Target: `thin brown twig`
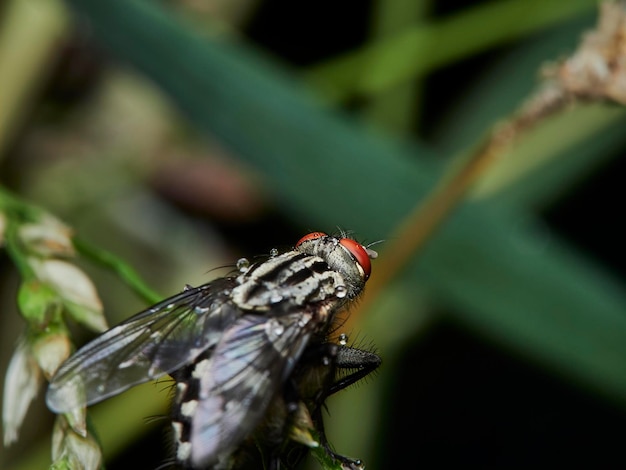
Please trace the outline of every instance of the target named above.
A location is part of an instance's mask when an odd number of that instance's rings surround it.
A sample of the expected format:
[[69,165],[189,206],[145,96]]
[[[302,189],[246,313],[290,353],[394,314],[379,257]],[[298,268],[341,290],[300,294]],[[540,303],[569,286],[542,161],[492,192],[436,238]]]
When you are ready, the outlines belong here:
[[[549,66],[544,72],[545,80],[534,95],[509,119],[495,125],[491,132],[469,157],[460,162],[453,162],[452,170],[444,177],[430,195],[418,205],[397,229],[385,247],[384,254],[377,263],[375,276],[370,280],[366,293],[359,307],[359,312],[367,311],[385,286],[402,271],[415,254],[419,252],[465,197],[474,184],[500,159],[504,157],[518,138],[548,117],[561,111],[575,102],[614,101],[622,104],[626,103],[626,1],[607,1],[600,5],[600,17],[596,29],[586,34],[576,52],[558,64]],[[360,315],[356,311],[345,326],[348,331],[352,324]]]

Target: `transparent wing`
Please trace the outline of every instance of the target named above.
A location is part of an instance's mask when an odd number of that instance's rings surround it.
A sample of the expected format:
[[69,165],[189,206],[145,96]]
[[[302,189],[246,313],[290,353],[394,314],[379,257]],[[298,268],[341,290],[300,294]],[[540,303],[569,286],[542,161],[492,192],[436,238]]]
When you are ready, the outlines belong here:
[[229,302],[230,291],[235,285],[235,278],[221,278],[195,288],[190,288],[153,306],[105,332],[80,349],[61,366],[51,381],[46,397],[47,407],[56,412],[66,412],[79,407],[92,404],[119,393],[137,384],[158,378],[191,362],[203,351],[217,344],[221,335],[242,313]]
[[201,377],[199,402],[194,414],[191,430],[191,461],[194,466],[214,465],[219,457],[230,454],[259,422],[264,415],[270,402],[292,371],[310,337],[313,322],[309,313],[294,313],[283,316],[269,318],[255,315],[243,316],[226,332],[213,352],[206,372]]

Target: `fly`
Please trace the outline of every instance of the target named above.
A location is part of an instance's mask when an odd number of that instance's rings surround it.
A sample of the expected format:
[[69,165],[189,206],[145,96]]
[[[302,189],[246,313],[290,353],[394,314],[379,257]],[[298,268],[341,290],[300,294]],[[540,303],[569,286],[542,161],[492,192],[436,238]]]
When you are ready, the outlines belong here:
[[[265,468],[292,468],[306,452],[306,448],[321,445],[332,459],[349,469],[363,468],[361,461],[334,454],[325,438],[322,419],[323,403],[328,396],[363,378],[378,367],[381,359],[372,352],[347,346],[344,337],[336,344],[328,339],[338,313],[356,299],[363,290],[371,271],[371,261],[377,253],[343,234],[337,237],[314,231],[303,237],[292,250],[279,254],[274,249],[268,259],[254,263],[240,260],[237,274],[217,279],[197,287],[186,286],[183,291],[141,312],[107,331],[80,349],[61,366],[49,385],[46,401],[51,410],[62,413],[96,403],[136,385],[170,374],[176,380],[176,394],[172,408],[172,430],[176,445],[175,462],[185,468],[246,469],[259,458]],[[317,441],[307,432],[309,428],[317,434]]]

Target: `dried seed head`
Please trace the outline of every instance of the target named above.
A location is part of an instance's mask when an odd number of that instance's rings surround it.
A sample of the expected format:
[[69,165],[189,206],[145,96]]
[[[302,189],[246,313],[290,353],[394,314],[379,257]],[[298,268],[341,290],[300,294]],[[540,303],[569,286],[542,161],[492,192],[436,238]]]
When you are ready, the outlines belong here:
[[19,235],[20,239],[30,252],[45,257],[61,256],[62,257],[73,256],[75,252],[71,239],[72,231],[70,228],[54,217],[48,214],[43,214],[36,223],[29,223],[21,225],[19,229]]
[[8,367],[5,380],[2,415],[3,413],[4,445],[8,446],[17,440],[20,428],[30,404],[36,395],[43,381],[43,377],[35,359],[31,353],[30,347],[25,340],[20,340],[15,350]]

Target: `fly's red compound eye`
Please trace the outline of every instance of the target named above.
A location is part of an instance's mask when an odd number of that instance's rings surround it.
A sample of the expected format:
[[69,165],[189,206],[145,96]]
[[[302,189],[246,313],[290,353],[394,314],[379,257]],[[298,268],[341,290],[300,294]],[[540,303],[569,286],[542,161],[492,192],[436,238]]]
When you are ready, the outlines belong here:
[[308,241],[327,236],[324,232],[313,232],[308,234],[303,237],[297,242],[295,246],[297,247],[303,243],[307,241]]
[[369,278],[371,271],[371,263],[370,258],[365,248],[360,244],[354,240],[346,238],[340,239],[340,244],[348,250],[356,260],[363,270],[365,277],[365,281]]

